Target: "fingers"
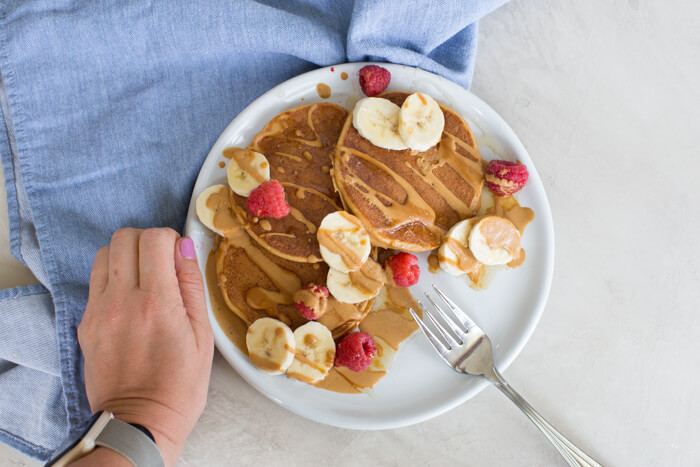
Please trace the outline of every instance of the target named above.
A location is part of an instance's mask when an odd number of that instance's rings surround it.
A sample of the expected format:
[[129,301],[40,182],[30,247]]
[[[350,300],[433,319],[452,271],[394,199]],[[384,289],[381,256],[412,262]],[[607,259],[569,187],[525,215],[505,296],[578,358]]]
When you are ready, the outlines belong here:
[[175,259],[173,253],[179,235],[174,230],[167,228],[152,228],[142,232],[139,241],[138,255],[139,267],[139,285],[141,289],[162,291],[173,290],[179,285],[175,272]]
[[182,298],[189,318],[192,323],[196,338],[199,345],[212,345],[211,332],[211,328],[208,320],[203,278],[196,259],[196,255],[193,243],[190,238],[186,237],[178,240],[178,246],[175,253],[175,268]]
[[109,247],[105,246],[98,250],[95,255],[90,276],[89,289],[89,299],[96,296],[104,291],[107,286],[109,275]]
[[109,280],[110,286],[121,288],[132,288],[139,286],[139,255],[138,250],[139,240],[142,230],[131,228],[123,228],[116,231],[112,237],[109,249]]

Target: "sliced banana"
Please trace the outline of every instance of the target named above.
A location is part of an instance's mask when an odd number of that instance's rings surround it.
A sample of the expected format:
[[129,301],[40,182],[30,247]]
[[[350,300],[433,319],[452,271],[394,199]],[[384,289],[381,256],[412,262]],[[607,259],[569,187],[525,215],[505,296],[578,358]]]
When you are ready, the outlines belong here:
[[228,195],[227,186],[219,184],[208,187],[197,197],[196,204],[196,213],[201,223],[214,232],[219,235],[224,236],[226,232],[214,226],[214,220],[216,212],[217,206],[220,205],[224,198],[228,199]]
[[346,272],[358,270],[367,259],[371,251],[370,237],[368,233],[356,217],[344,211],[338,211],[329,214],[324,217],[317,232],[321,255],[323,259],[330,267],[339,271]]
[[499,216],[485,216],[474,224],[469,235],[469,247],[476,259],[486,265],[501,265],[506,264],[513,260],[519,253],[520,249],[520,233],[510,220]]
[[408,147],[398,132],[399,116],[400,108],[392,102],[386,99],[374,97],[360,99],[355,106],[353,112],[353,125],[360,135],[368,140],[374,145],[382,148],[396,150],[404,150]]
[[315,321],[311,321],[299,327],[293,332],[296,345],[296,353],[293,361],[287,372],[287,377],[308,383],[313,383],[322,380],[332,368],[335,358],[335,344],[330,330],[323,325]]
[[228,148],[224,150],[224,155],[230,159],[227,170],[228,184],[235,193],[241,196],[248,197],[253,190],[263,183],[270,180],[270,164],[264,155],[252,150],[237,148]]
[[329,291],[339,302],[348,303],[357,303],[374,298],[380,292],[386,280],[382,267],[370,258],[365,261],[360,270],[347,273],[330,268],[328,272],[326,285]]
[[258,319],[249,326],[246,336],[246,344],[251,362],[262,371],[271,375],[284,374],[294,361],[296,344],[294,335],[289,327],[285,323],[272,318],[266,317]]
[[406,98],[400,109],[398,120],[398,132],[405,143],[410,149],[418,151],[425,151],[439,142],[441,138],[444,129],[445,121],[443,112],[438,103],[431,97],[425,94],[419,93],[414,93]]
[[375,342],[376,351],[369,368],[370,371],[388,371],[394,361],[397,351],[390,346],[387,342],[377,336],[373,336],[374,344]]
[[448,273],[455,276],[463,275],[468,272],[465,268],[464,260],[463,256],[467,256],[472,255],[468,249],[469,243],[469,234],[472,228],[472,222],[468,219],[459,222],[452,227],[447,233],[438,251],[439,263],[441,268]]

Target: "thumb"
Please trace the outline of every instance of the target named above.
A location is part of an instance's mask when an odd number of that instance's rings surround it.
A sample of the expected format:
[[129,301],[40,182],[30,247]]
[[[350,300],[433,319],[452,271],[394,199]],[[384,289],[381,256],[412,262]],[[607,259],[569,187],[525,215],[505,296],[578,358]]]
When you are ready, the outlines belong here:
[[198,341],[205,336],[201,335],[201,332],[211,333],[210,325],[208,320],[203,278],[197,261],[193,240],[187,236],[178,240],[175,257],[175,267],[181,295],[187,314],[193,325]]

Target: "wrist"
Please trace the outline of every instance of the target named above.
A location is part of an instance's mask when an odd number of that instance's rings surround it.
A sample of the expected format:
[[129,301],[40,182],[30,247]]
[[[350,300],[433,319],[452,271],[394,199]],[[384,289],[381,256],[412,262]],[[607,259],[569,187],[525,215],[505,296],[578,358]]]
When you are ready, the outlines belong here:
[[104,404],[101,409],[111,411],[115,418],[126,423],[139,425],[147,429],[153,436],[155,443],[162,455],[166,466],[171,466],[175,464],[184,445],[188,433],[182,429],[183,424],[180,415],[159,403],[137,399],[121,400],[117,403]]

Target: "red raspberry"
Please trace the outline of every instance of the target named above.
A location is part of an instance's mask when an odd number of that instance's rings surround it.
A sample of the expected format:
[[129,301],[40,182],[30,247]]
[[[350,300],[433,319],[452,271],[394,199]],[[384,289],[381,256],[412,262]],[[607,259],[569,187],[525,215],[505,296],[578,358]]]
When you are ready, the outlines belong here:
[[373,339],[368,333],[358,332],[347,334],[336,346],[335,366],[339,366],[346,367],[353,371],[358,372],[362,371],[368,368],[376,351],[376,347]]
[[370,96],[374,96],[385,90],[389,84],[391,79],[391,75],[389,71],[382,67],[374,65],[368,65],[360,69],[359,74],[359,80],[360,86],[365,95]]
[[529,174],[526,166],[520,163],[500,160],[491,160],[485,168],[485,182],[488,188],[498,196],[501,197],[509,196],[522,189],[528,180]]
[[271,217],[279,219],[289,214],[290,208],[285,199],[285,193],[281,183],[275,180],[271,180],[260,185],[252,191],[247,199],[247,206],[251,214],[258,217]]
[[305,318],[309,320],[315,320],[319,318],[326,312],[327,306],[327,300],[329,296],[329,292],[326,287],[312,284],[303,287],[294,294],[293,301],[295,309]]
[[393,279],[395,284],[401,287],[406,287],[414,285],[419,281],[420,269],[417,263],[418,259],[415,255],[403,252],[399,252],[387,261],[387,266],[391,269]]

